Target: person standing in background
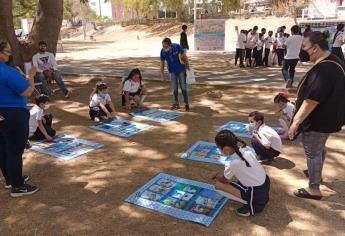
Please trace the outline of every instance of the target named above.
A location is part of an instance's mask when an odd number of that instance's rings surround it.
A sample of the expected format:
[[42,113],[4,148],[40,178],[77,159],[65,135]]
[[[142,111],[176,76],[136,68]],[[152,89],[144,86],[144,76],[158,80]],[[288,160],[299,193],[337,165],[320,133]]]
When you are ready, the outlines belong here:
[[182,27],[182,31],[180,35],[180,46],[185,49],[188,50],[189,50],[189,46],[187,36],[187,27],[188,29],[187,25],[183,25]]

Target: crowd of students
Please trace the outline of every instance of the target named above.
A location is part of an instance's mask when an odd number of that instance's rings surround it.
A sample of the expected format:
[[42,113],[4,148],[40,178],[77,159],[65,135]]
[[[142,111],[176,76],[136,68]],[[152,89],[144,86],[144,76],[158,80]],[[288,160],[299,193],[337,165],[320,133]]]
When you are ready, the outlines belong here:
[[[266,29],[262,28],[259,34],[257,25],[248,30],[241,29],[240,32],[237,26],[235,28],[238,37],[236,45],[235,65],[239,63],[239,67],[256,67],[263,66],[268,67],[277,65],[282,68],[282,72],[287,88],[292,88],[295,75],[295,69],[299,61],[303,62],[308,61],[306,57],[307,53],[302,50],[302,46],[303,38],[308,37],[312,31],[311,27],[308,24],[305,28],[303,34],[300,27],[296,25],[291,27],[291,34],[286,32],[286,27],[282,26],[277,29],[275,33],[273,31],[269,31],[266,37]],[[329,49],[335,55],[344,61],[344,56],[342,50],[342,46],[344,43],[344,24],[338,24],[336,33],[332,39],[331,38],[328,29],[323,32],[329,43]]]

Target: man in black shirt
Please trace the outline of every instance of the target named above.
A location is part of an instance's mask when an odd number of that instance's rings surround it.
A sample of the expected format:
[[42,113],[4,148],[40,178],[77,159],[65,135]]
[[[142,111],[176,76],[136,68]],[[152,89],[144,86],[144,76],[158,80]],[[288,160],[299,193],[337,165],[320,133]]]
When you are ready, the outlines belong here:
[[183,31],[181,32],[180,39],[180,46],[185,49],[189,50],[189,47],[187,37],[187,25],[183,25],[182,28]]
[[298,91],[296,103],[296,113],[289,131],[289,136],[292,140],[298,133],[302,133],[302,141],[307,159],[308,170],[304,172],[309,178],[309,188],[302,188],[294,193],[297,197],[319,200],[323,197],[320,191],[320,184],[322,177],[322,170],[326,155],[325,145],[330,134],[340,131],[345,122],[345,66],[341,60],[328,52],[328,43],[324,35],[320,32],[313,32],[304,39],[302,48],[315,64],[307,73],[298,87]]

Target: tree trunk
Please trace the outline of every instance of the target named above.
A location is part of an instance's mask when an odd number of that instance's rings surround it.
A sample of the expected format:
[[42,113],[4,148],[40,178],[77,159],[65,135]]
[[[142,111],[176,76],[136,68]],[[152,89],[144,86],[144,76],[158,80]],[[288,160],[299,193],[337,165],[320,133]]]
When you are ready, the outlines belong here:
[[12,48],[14,55],[14,62],[18,65],[23,65],[23,62],[31,61],[32,57],[37,51],[39,41],[43,40],[47,42],[48,46],[48,50],[54,53],[56,52],[58,38],[61,27],[63,15],[63,0],[39,0],[37,8],[37,11],[32,28],[27,41],[23,42],[19,42],[16,37],[15,34],[13,22],[12,7],[12,0],[0,0],[0,18],[2,19],[0,22],[0,37],[8,40]]

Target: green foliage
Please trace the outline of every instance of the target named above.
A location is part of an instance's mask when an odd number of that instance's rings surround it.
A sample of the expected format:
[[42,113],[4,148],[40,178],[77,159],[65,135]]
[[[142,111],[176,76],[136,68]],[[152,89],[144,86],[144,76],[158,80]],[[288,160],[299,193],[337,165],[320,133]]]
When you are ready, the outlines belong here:
[[32,18],[35,16],[37,5],[37,0],[13,0],[13,16],[14,24],[16,28],[20,28],[21,23],[21,19],[26,18]]

